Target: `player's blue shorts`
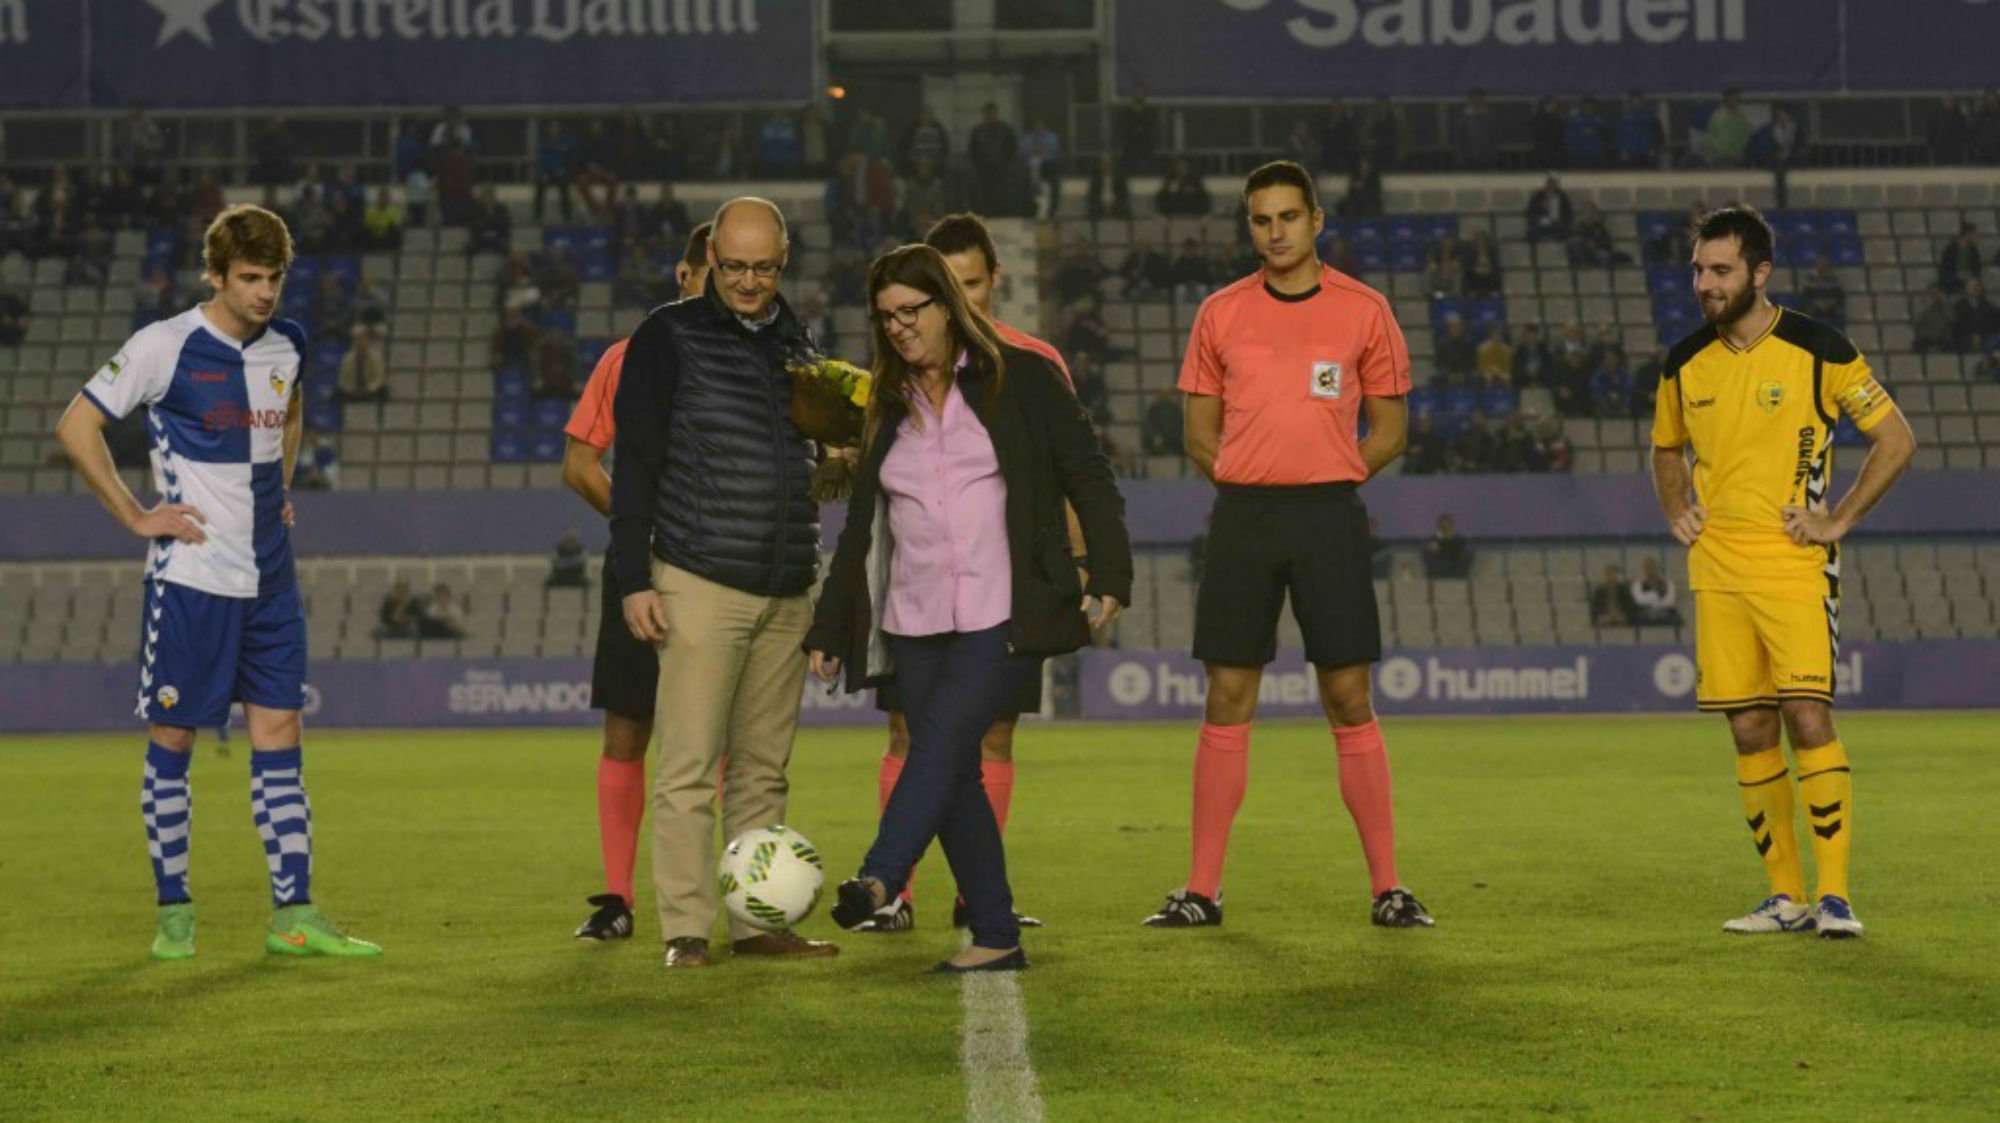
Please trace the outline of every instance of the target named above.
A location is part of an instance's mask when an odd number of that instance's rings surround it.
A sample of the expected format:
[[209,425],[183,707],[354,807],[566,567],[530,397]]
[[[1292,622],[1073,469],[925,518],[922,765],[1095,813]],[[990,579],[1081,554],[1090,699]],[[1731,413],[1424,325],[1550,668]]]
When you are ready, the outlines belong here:
[[140,683],[137,715],[157,724],[186,728],[209,728],[225,724],[233,701],[281,710],[300,710],[304,707],[307,642],[303,604],[296,584],[253,598],[223,597],[173,583],[148,582],[142,621]]

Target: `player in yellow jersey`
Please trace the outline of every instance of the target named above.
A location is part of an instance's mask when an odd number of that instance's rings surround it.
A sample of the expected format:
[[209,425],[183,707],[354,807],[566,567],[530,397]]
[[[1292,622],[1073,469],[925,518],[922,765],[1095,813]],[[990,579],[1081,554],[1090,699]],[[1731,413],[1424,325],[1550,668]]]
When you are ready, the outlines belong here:
[[[1765,289],[1773,270],[1773,234],[1761,214],[1739,204],[1709,212],[1694,224],[1692,276],[1706,325],[1670,350],[1662,373],[1653,433],[1653,473],[1661,507],[1676,539],[1690,547],[1690,585],[1695,594],[1698,709],[1726,714],[1736,747],[1737,774],[1747,821],[1771,881],[1771,895],[1752,912],[1723,926],[1736,934],[1815,931],[1825,938],[1861,935],[1848,896],[1852,787],[1847,755],[1831,721],[1840,590],[1839,542],[1882,497],[1909,463],[1916,445],[1909,426],[1853,344],[1839,331],[1769,302]],[[1827,504],[1834,427],[1843,412],[1871,443],[1857,480],[1834,508]],[[1781,727],[1793,747],[1798,797],[1805,801],[1818,880],[1816,898],[1807,896],[1794,822],[1794,784],[1779,746]]]

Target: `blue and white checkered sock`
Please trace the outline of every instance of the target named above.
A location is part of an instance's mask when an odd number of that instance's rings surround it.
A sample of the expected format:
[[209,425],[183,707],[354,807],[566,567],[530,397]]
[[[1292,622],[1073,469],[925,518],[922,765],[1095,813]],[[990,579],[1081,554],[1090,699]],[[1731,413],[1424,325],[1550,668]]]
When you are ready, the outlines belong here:
[[175,752],[149,741],[142,788],[142,808],[149,855],[155,879],[158,904],[167,905],[190,901],[188,882],[191,805],[191,788],[187,778],[192,752]]
[[311,866],[311,808],[302,784],[302,751],[299,747],[277,750],[254,750],[251,755],[251,782],[254,820],[265,847],[274,907],[309,903]]

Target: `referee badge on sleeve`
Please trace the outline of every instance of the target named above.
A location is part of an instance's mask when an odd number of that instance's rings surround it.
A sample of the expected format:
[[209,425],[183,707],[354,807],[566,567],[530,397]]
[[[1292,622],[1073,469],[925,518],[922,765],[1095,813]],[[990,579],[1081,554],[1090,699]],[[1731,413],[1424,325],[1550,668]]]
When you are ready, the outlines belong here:
[[1329,361],[1315,361],[1312,367],[1309,390],[1311,397],[1318,399],[1337,399],[1341,397],[1343,381],[1343,369],[1341,363]]

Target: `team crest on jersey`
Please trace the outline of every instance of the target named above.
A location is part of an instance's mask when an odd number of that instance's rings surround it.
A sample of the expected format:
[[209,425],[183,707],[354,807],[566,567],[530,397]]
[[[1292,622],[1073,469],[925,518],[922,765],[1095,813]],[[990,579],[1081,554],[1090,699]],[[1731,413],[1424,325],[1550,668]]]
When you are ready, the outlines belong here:
[[270,383],[274,393],[281,397],[285,396],[287,382],[294,372],[289,368],[274,369],[270,376]]
[[170,710],[176,706],[180,698],[177,688],[169,685],[161,687],[157,693],[158,702],[164,708]]
[[1773,414],[1783,401],[1784,393],[1784,388],[1781,382],[1774,380],[1764,382],[1757,388],[1757,402],[1766,414]]
[[1310,385],[1310,393],[1312,397],[1322,399],[1337,399],[1341,397],[1343,382],[1343,368],[1340,362],[1318,361],[1313,364]]

